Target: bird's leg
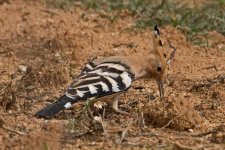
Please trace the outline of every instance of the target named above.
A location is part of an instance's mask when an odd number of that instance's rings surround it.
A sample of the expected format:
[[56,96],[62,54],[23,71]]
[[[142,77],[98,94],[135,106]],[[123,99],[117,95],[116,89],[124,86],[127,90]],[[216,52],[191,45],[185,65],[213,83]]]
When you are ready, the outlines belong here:
[[125,111],[120,110],[118,107],[119,96],[115,96],[113,99],[112,106],[113,110],[116,112],[120,113],[124,115],[129,115],[131,114]]

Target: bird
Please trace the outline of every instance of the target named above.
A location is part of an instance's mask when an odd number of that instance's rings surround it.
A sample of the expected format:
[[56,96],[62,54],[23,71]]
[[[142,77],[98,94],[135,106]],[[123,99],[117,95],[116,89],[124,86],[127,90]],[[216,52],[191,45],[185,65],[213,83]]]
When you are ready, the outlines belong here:
[[144,78],[150,79],[154,79],[157,81],[160,97],[160,98],[164,98],[164,94],[163,81],[167,67],[173,57],[176,50],[175,47],[169,59],[167,61],[164,54],[159,50],[159,46],[163,46],[162,42],[160,38],[160,33],[159,29],[156,24],[154,28],[152,35],[153,44],[152,49],[145,53],[141,52],[125,56],[113,56],[102,58],[97,58],[89,61],[84,67],[81,72],[72,82],[68,87],[64,94],[60,97],[53,103],[40,110],[34,114],[35,117],[48,119],[53,117],[59,112],[65,109],[69,108],[74,104],[78,102],[82,102],[89,101],[93,103],[99,101],[103,101],[108,100],[112,101],[112,108],[117,112],[123,114],[130,114],[118,108],[118,103],[120,95],[130,89],[134,81]]

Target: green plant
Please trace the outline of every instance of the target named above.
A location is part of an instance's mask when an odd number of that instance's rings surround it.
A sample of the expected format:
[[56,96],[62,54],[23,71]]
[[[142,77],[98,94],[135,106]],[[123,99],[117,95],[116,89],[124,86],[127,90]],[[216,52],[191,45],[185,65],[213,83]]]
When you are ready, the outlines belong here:
[[159,2],[155,0],[147,1],[149,0],[129,0],[125,1],[121,0],[110,0],[108,1],[104,0],[92,1],[94,0],[89,0],[86,4],[83,0],[85,6],[88,8],[96,9],[96,7],[99,12],[102,9],[107,12],[122,10],[126,9],[126,10],[130,11],[132,15],[136,16],[137,19],[134,23],[133,27],[140,28],[145,28],[150,26],[154,26],[156,24],[160,26],[167,25],[171,25],[180,29],[185,33],[190,41],[201,46],[207,46],[207,39],[202,39],[197,36],[199,34],[204,34],[210,31],[216,31],[225,35],[225,11],[223,5],[225,2],[225,0],[218,0],[212,3],[207,4],[201,7],[202,8],[194,7],[192,8],[181,4],[177,4],[177,2],[170,0],[163,0]]
[[130,12],[130,15],[134,16],[135,20],[133,26],[135,28],[145,28],[156,24],[160,26],[167,25],[171,25],[178,28],[184,32],[187,36],[190,41],[201,46],[207,46],[207,40],[198,37],[197,34],[204,34],[210,31],[216,31],[224,35],[225,35],[225,7],[224,9],[225,0],[219,0],[206,4],[200,8],[195,6],[193,7],[189,7],[176,1],[170,0],[163,0],[159,1],[155,0],[45,0],[46,5],[49,7],[65,8],[70,7],[75,3],[80,2],[82,6],[88,9],[93,9],[100,13],[105,12],[109,14],[107,18],[113,22],[119,15],[122,10],[126,10]]
[[74,0],[44,0],[44,2],[47,7],[58,8],[63,9],[67,9],[73,6],[74,2]]

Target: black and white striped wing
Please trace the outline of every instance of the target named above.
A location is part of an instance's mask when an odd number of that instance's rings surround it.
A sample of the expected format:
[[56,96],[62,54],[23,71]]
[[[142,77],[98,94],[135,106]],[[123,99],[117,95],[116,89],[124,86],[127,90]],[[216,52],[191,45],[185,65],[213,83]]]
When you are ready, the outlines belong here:
[[82,72],[79,76],[68,88],[66,92],[66,96],[72,99],[77,100],[85,100],[98,98],[116,93],[122,92],[128,90],[131,86],[132,83],[134,79],[134,75],[130,72],[129,71],[129,67],[119,62],[105,62],[96,66],[92,65],[89,66],[87,63],[86,67],[90,69],[86,69],[88,70]]
[[130,72],[129,73],[129,68],[125,65],[119,62],[105,62],[98,65],[94,65],[89,62],[85,67],[81,73],[68,88],[65,94],[60,97],[57,101],[40,110],[36,113],[35,114],[36,117],[45,118],[50,118],[63,109],[71,107],[71,105],[75,103],[83,100],[94,99],[121,92],[125,91],[130,88],[132,83],[134,79],[134,75]]
[[75,80],[77,80],[88,72],[89,72],[95,68],[97,66],[91,61],[93,60],[88,60],[88,62],[85,66],[81,71],[81,73],[77,76]]

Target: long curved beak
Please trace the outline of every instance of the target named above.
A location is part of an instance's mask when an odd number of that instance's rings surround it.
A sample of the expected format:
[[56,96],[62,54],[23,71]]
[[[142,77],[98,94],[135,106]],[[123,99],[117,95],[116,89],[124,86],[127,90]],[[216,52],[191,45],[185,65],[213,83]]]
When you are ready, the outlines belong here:
[[162,80],[157,80],[158,88],[159,88],[160,98],[163,98],[164,97],[164,93],[163,82]]

